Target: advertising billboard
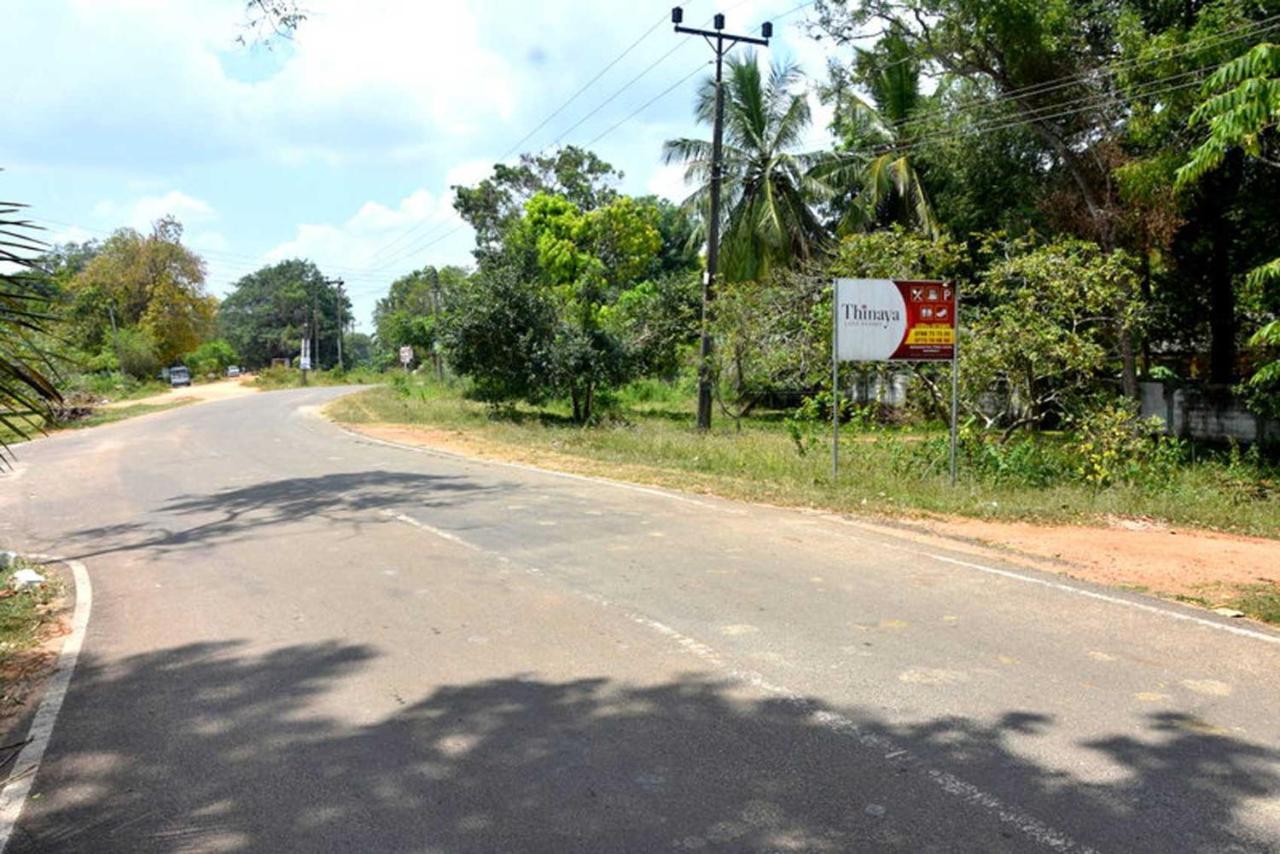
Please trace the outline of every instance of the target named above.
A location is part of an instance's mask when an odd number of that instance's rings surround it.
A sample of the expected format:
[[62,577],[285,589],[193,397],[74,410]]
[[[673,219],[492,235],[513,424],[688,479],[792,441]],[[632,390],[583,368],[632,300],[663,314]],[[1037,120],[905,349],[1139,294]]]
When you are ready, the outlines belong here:
[[946,282],[881,279],[837,279],[835,283],[835,334],[836,354],[838,361],[949,361],[953,359],[956,339],[956,296],[954,286]]

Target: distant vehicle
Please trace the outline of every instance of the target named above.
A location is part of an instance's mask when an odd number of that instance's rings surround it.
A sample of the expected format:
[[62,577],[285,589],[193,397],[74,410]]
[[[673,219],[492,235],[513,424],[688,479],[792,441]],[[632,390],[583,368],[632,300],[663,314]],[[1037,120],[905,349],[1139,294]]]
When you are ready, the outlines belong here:
[[226,377],[239,377],[241,374],[241,369],[237,366],[233,365],[227,367],[226,372]]
[[169,369],[169,380],[171,387],[191,386],[191,377],[188,369],[184,366],[177,366]]

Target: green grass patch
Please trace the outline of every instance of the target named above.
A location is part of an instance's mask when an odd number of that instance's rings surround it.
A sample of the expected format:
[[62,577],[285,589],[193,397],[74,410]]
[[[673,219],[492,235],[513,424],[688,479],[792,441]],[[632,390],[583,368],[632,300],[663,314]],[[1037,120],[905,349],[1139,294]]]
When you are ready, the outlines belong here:
[[[49,577],[46,568],[32,567],[20,559],[8,566],[0,569],[0,676],[25,669],[21,666],[22,657],[42,640],[44,626],[54,618],[49,607],[62,591],[57,580]],[[19,591],[12,591],[10,578],[21,568],[34,568],[49,579],[46,584]],[[17,699],[11,695],[7,684],[0,697],[4,704],[14,703]]]
[[97,408],[85,417],[59,422],[49,422],[43,418],[38,420],[43,427],[43,431],[32,426],[26,437],[0,426],[0,441],[12,446],[56,432],[94,427],[148,414],[169,410],[193,403],[194,398],[180,398],[160,404],[139,404],[110,408]]
[[123,373],[100,373],[78,374],[67,378],[63,393],[70,398],[81,395],[90,397],[99,402],[105,400],[111,402],[123,401],[147,397],[166,392],[170,387],[169,383],[159,380],[139,380]]
[[347,371],[309,371],[306,375],[306,383],[303,382],[303,372],[295,368],[273,367],[260,370],[250,384],[264,390],[274,390],[307,386],[325,386],[355,384],[365,385],[379,384],[387,381],[385,374],[365,369],[355,369]]
[[1273,623],[1280,624],[1280,586],[1272,584],[1259,584],[1244,589],[1240,594],[1230,601],[1229,606],[1255,619]]
[[841,476],[831,480],[828,425],[812,425],[799,437],[783,413],[765,413],[737,422],[719,414],[713,431],[704,435],[693,429],[693,399],[650,389],[627,389],[614,397],[612,413],[598,426],[583,428],[570,424],[567,406],[492,408],[465,398],[460,389],[415,378],[394,378],[390,384],[338,402],[329,410],[338,421],[403,423],[458,430],[509,446],[542,449],[618,466],[617,476],[745,499],[836,510],[896,514],[924,511],[983,518],[1085,523],[1109,516],[1142,517],[1177,524],[1280,538],[1280,497],[1262,474],[1246,476],[1252,469],[1224,454],[1178,465],[1167,464],[1140,483],[1117,483],[1101,488],[1074,480],[1069,473],[1073,460],[1064,437],[1047,436],[995,451],[979,441],[969,442],[961,456],[960,483],[952,488],[947,473],[947,440],[945,429],[880,428],[870,424],[842,427]]
[[196,401],[192,398],[179,398],[160,404],[135,404],[108,409],[98,409],[86,417],[55,425],[54,430],[79,429],[98,426],[124,420],[142,415],[157,413],[181,407]]

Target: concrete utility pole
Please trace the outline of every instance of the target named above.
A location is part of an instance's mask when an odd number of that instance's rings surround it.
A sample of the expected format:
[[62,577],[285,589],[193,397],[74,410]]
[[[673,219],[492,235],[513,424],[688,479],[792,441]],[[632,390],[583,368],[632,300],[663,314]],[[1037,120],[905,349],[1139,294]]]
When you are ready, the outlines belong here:
[[772,25],[769,21],[762,24],[762,38],[724,33],[725,17],[722,13],[714,16],[714,31],[682,27],[683,13],[682,7],[674,7],[671,14],[675,32],[702,36],[715,51],[715,100],[710,191],[710,210],[708,226],[707,265],[703,280],[697,422],[698,430],[708,430],[711,425],[713,390],[711,372],[712,339],[710,330],[711,304],[714,299],[718,266],[720,219],[720,202],[723,162],[723,116],[722,59],[735,44],[742,42],[767,46],[772,35]]
[[344,291],[344,280],[340,278],[324,280],[326,284],[334,285],[337,293],[336,309],[337,321],[337,362],[339,371],[344,370],[343,351],[343,336],[344,332],[343,313]]

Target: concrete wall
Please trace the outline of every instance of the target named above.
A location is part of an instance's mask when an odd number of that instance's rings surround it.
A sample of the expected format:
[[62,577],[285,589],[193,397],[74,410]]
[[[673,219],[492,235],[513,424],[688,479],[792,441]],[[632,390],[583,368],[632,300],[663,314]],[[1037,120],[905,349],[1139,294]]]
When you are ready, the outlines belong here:
[[1226,389],[1183,385],[1167,385],[1157,382],[1143,382],[1141,386],[1142,397],[1141,410],[1143,416],[1157,416],[1165,422],[1167,432],[1180,437],[1216,441],[1234,440],[1244,443],[1280,441],[1280,423],[1269,423],[1252,413]]

